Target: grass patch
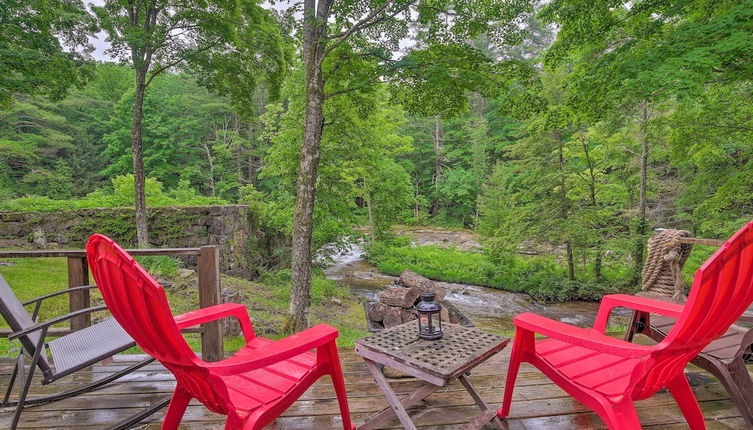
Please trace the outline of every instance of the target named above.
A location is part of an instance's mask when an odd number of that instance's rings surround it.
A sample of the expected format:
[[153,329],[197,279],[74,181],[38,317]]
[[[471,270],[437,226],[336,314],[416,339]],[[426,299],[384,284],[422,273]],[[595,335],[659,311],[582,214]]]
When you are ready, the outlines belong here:
[[690,254],[682,270],[683,279],[687,288],[691,286],[695,273],[719,248],[715,246],[701,245],[694,245]]
[[177,275],[180,268],[182,268],[182,261],[173,257],[163,255],[161,256],[140,256],[134,257],[142,266],[146,271],[154,276],[173,277]]
[[[56,291],[67,288],[68,284],[67,271],[67,258],[15,258],[2,260],[3,265],[0,265],[0,273],[13,289],[20,301],[25,301]],[[40,320],[47,320],[51,318],[68,312],[68,298],[66,294],[45,301],[40,313]],[[0,317],[0,327],[7,328],[7,322]]]
[[435,246],[410,246],[399,240],[392,243],[379,242],[368,248],[367,259],[385,273],[396,276],[408,269],[434,280],[484,286],[514,292],[529,293],[534,299],[542,301],[598,300],[605,294],[617,291],[610,281],[598,282],[588,279],[569,281],[562,266],[553,256],[538,256],[526,258],[511,254],[498,262],[492,261],[487,255],[482,253]]
[[441,281],[463,283],[505,289],[504,280],[499,278],[497,269],[485,255],[478,253],[466,252],[451,248],[442,248],[434,245],[413,247],[407,246],[390,246],[378,243],[368,249],[368,260],[379,268],[381,272],[394,276],[399,276],[405,269],[409,269],[429,278]]
[[[246,304],[257,335],[277,339],[285,336],[282,329],[290,301],[290,270],[267,274],[258,282],[222,275],[221,284],[224,290],[231,290],[235,296],[230,300]],[[347,289],[336,282],[325,278],[322,272],[318,270],[313,277],[311,323],[327,323],[339,329],[338,346],[352,346],[355,339],[366,335],[362,305]],[[67,267],[65,258],[4,259],[11,265],[0,265],[0,271],[22,302],[67,287]],[[166,291],[173,313],[178,314],[198,308],[198,288],[195,274],[181,278],[178,274],[180,261],[167,257],[138,257],[139,261],[153,274],[172,281]],[[40,313],[40,320],[46,320],[69,312],[67,294],[45,301]],[[10,342],[6,339],[0,339],[0,356],[15,355],[18,351],[18,341]],[[241,336],[225,337],[225,351],[239,350],[245,343]],[[199,334],[186,334],[186,339],[193,350],[199,351],[201,344]],[[92,290],[92,305],[102,304],[101,296],[97,290]],[[140,353],[139,348],[132,348],[128,353]],[[8,327],[6,322],[0,318],[0,327]],[[104,317],[107,313],[101,313],[96,316]]]

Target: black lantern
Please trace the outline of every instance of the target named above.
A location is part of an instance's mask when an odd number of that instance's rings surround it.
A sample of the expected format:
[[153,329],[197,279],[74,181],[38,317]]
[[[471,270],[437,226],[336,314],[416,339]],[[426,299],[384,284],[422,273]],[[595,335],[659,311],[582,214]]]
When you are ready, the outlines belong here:
[[441,309],[441,305],[434,301],[435,295],[433,291],[427,290],[421,293],[421,300],[415,307],[418,313],[419,335],[420,339],[435,340],[442,337]]

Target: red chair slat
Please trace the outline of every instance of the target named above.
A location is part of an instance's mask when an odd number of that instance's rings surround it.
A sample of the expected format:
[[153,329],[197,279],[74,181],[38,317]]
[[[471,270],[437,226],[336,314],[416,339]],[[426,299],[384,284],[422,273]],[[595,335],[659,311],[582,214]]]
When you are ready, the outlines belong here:
[[[256,337],[244,306],[233,304],[224,304],[173,317],[163,288],[137,262],[112,240],[102,235],[92,235],[87,244],[87,257],[93,275],[107,305],[115,318],[146,353],[156,358],[175,375],[177,382],[176,389],[162,425],[163,429],[177,429],[190,399],[195,398],[213,412],[227,415],[226,429],[259,429],[270,423],[294,402],[314,382],[323,375],[330,375],[338,398],[345,430],[354,429],[350,420],[343,376],[335,342],[337,331],[332,327],[320,325],[279,341]],[[204,362],[190,348],[181,334],[179,328],[229,316],[238,318],[247,343],[243,348],[224,361],[213,363]],[[308,351],[317,348],[317,355]]]
[[[704,420],[699,406],[683,372],[686,364],[711,342],[723,335],[753,302],[753,221],[739,230],[696,272],[688,301],[682,308],[653,300],[620,295],[605,296],[594,330],[576,329],[562,323],[531,314],[521,314],[514,320],[517,327],[502,407],[497,414],[503,418],[509,414],[514,385],[521,362],[530,362],[569,393],[599,414],[611,429],[639,429],[640,425],[633,402],[650,397],[660,389],[667,388],[672,393],[692,429],[705,429]],[[662,342],[652,347],[639,346],[611,338],[599,331],[604,329],[607,316],[615,304],[678,318],[672,330]],[[551,337],[536,342],[534,333],[543,333]]]

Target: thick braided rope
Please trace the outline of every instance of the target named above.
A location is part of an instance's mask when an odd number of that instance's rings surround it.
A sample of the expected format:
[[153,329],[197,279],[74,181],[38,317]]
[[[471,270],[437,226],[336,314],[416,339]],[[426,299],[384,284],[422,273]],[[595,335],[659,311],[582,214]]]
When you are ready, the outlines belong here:
[[642,290],[647,292],[677,299],[684,298],[683,292],[684,288],[681,271],[692,249],[692,245],[680,243],[679,238],[692,236],[688,231],[667,229],[659,232],[648,240],[648,254],[646,263],[643,268],[642,275],[643,281]]

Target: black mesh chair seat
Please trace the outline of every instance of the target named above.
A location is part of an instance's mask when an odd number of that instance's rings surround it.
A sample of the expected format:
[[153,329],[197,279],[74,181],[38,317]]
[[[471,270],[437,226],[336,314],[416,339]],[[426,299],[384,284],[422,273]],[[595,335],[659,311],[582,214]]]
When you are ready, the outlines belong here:
[[56,374],[68,373],[69,370],[76,370],[89,365],[94,361],[98,361],[105,357],[111,356],[135,345],[133,340],[113,318],[107,318],[101,322],[48,342],[49,349],[55,369]]

